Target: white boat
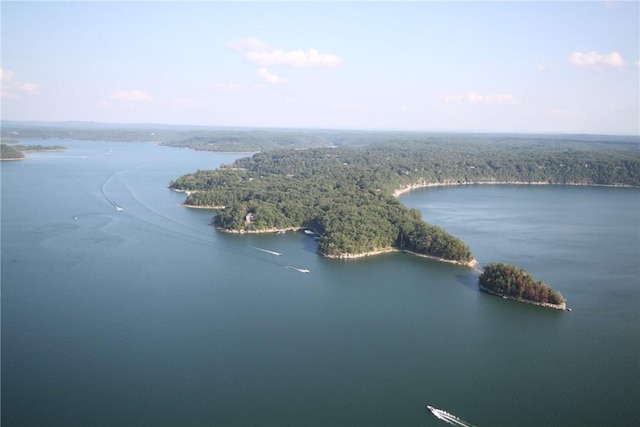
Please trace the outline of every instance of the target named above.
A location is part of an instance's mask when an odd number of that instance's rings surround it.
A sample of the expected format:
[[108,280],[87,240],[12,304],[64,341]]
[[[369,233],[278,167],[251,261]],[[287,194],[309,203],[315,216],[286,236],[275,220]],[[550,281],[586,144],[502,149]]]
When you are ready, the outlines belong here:
[[286,266],[286,268],[290,269],[295,270],[302,273],[310,273],[310,270],[306,269],[303,269],[292,266]]

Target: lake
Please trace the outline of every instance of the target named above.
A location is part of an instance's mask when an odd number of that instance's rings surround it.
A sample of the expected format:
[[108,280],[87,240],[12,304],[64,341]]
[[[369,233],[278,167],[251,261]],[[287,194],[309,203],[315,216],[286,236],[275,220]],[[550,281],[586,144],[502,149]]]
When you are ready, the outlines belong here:
[[315,241],[302,233],[239,236],[217,232],[210,225],[212,211],[181,208],[185,196],[166,189],[170,180],[198,169],[211,169],[244,155],[224,153],[203,153],[149,144],[36,140],[23,143],[59,144],[71,148],[64,152],[27,154],[27,160],[1,164],[2,425],[93,426],[447,426],[424,408],[430,404],[477,426],[599,426],[640,425],[640,189],[561,186],[463,186],[416,190],[399,198],[405,205],[421,210],[424,219],[465,240],[480,263],[502,261],[517,264],[562,293],[573,312],[561,312],[505,300],[477,291],[477,274],[468,269],[402,254],[388,254],[354,261],[328,260],[315,254]]

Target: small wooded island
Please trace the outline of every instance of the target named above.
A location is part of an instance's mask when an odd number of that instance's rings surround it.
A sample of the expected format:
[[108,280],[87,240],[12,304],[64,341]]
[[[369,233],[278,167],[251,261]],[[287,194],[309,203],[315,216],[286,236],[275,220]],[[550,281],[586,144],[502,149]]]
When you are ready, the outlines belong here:
[[535,281],[531,275],[522,269],[513,265],[502,263],[492,263],[484,267],[484,271],[479,278],[479,284],[480,290],[499,296],[521,302],[562,310],[566,310],[566,302],[562,295],[545,283],[541,281]]

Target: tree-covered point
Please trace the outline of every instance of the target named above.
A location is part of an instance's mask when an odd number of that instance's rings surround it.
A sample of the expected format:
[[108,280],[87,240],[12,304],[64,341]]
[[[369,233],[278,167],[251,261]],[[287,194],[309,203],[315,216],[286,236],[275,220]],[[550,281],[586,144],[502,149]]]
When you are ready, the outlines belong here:
[[24,152],[31,152],[62,151],[67,149],[66,147],[58,145],[51,146],[35,145],[23,145],[17,144],[11,145],[5,144],[1,144],[0,159],[9,160],[24,159],[25,157]]
[[0,144],[0,160],[16,160],[23,159],[26,157],[23,153],[12,146],[5,144]]
[[439,228],[423,223],[418,212],[407,209],[393,197],[393,191],[413,184],[487,182],[532,182],[625,185],[640,185],[640,160],[636,146],[612,143],[578,143],[571,141],[565,145],[555,142],[524,144],[520,142],[497,140],[493,141],[465,139],[457,143],[447,138],[401,143],[397,142],[351,147],[272,151],[237,160],[233,165],[223,165],[219,170],[203,170],[183,176],[170,184],[171,188],[190,192],[186,200],[187,205],[223,207],[213,222],[222,229],[250,231],[304,227],[312,227],[320,233],[319,252],[337,257],[344,254],[367,252],[389,247],[413,251],[452,260],[467,261],[472,259],[471,253],[464,243]]
[[535,281],[532,276],[521,268],[509,264],[501,263],[491,263],[485,267],[479,278],[479,284],[481,289],[498,295],[507,297],[522,301],[532,302],[540,304],[547,304],[560,305],[565,304],[565,300],[560,293],[554,290],[548,285],[541,281]]

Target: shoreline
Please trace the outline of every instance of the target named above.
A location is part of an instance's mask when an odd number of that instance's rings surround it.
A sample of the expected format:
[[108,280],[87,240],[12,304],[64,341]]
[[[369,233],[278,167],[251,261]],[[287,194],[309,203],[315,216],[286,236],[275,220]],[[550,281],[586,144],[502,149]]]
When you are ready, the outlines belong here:
[[265,229],[257,230],[235,230],[225,229],[214,225],[214,228],[218,231],[230,234],[270,234],[268,233],[274,234],[283,232],[296,231],[303,229],[303,227],[276,228]]
[[396,248],[390,247],[392,248],[386,248],[360,253],[349,253],[337,255],[320,254],[321,256],[332,259],[344,259],[342,260],[356,259],[388,253],[402,253],[432,260],[434,261],[447,263],[464,267],[476,270],[477,261],[474,257],[471,261],[459,261],[446,259],[439,257]]
[[458,186],[475,185],[545,185],[568,186],[589,186],[596,187],[619,188],[640,188],[636,186],[625,184],[602,184],[580,183],[554,183],[546,181],[535,181],[531,182],[523,181],[472,181],[468,182],[448,181],[437,183],[428,183],[423,180],[421,183],[410,184],[404,187],[397,189],[392,193],[393,197],[397,198],[402,195],[417,189],[436,187]]
[[191,205],[183,203],[180,206],[191,209],[215,210],[220,210],[225,209],[225,206],[214,206],[206,205],[202,206],[198,205]]
[[523,303],[554,309],[556,310],[567,311],[566,302],[560,304],[556,304],[540,302],[523,299],[519,299],[514,297],[506,296],[490,290],[480,285],[479,284],[479,289],[483,292],[506,299],[518,302]]

